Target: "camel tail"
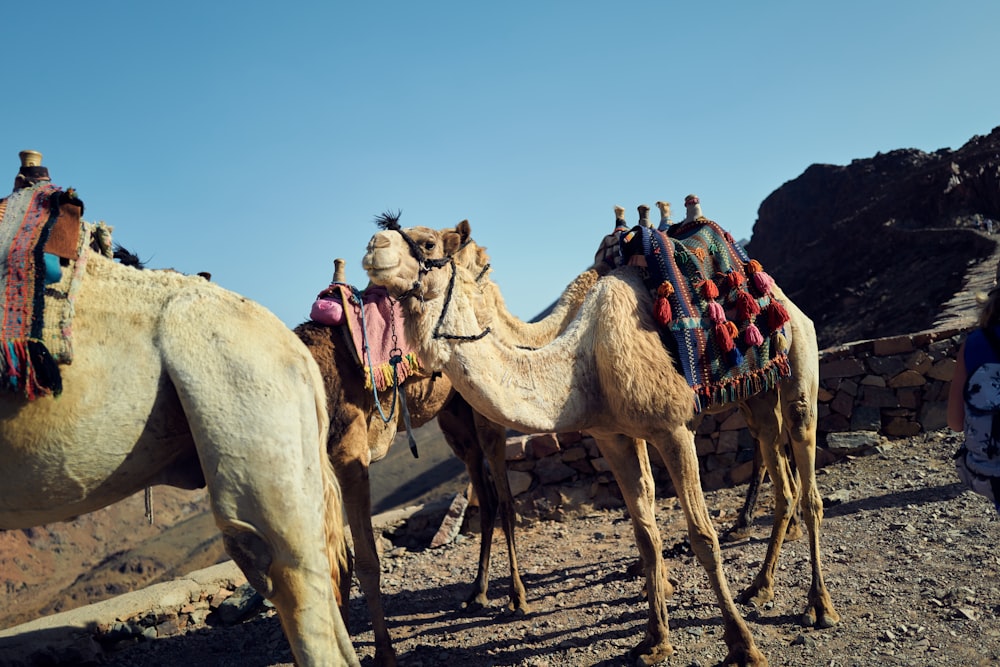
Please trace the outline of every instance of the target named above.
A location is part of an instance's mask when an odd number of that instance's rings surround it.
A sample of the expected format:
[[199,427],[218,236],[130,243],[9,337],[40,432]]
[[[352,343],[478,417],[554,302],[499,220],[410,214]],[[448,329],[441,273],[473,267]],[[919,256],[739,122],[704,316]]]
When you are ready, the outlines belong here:
[[329,420],[327,411],[325,386],[317,368],[311,364],[314,378],[317,422],[319,426],[319,443],[324,502],[326,510],[325,528],[328,556],[331,567],[331,578],[334,588],[337,604],[343,612],[351,583],[352,570],[344,526],[342,493],[327,451]]

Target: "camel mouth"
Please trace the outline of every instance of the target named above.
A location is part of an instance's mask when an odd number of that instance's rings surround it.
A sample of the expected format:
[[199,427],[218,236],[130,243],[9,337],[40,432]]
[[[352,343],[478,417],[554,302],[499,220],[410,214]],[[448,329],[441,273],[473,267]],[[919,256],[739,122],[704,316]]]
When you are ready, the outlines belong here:
[[395,270],[400,267],[401,263],[398,257],[381,255],[378,253],[366,253],[362,259],[362,268],[370,275],[374,273],[383,273]]

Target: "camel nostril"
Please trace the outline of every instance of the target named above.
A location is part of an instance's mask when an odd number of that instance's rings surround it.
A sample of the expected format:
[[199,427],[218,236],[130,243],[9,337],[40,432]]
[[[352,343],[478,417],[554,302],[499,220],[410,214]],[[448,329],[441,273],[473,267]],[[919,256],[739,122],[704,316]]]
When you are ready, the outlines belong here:
[[373,238],[372,242],[373,248],[384,248],[390,246],[390,240],[386,236],[378,235]]

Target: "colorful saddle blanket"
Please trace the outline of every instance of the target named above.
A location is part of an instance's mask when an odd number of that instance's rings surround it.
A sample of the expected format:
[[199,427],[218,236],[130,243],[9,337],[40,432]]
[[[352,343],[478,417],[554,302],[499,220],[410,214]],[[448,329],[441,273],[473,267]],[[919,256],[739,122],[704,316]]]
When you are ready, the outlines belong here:
[[[21,394],[30,400],[48,394],[59,394],[62,389],[61,376],[57,362],[44,342],[46,265],[45,244],[59,219],[61,189],[46,182],[16,190],[2,202],[3,213],[0,219],[0,291],[3,301],[3,311],[0,320],[0,386],[12,392]],[[49,280],[59,277],[58,259],[53,256]]]
[[640,225],[621,237],[623,259],[642,252],[648,272],[647,285],[655,292],[654,319],[671,333],[677,345],[680,365],[687,381],[694,391],[697,411],[749,397],[773,387],[782,378],[790,375],[787,354],[787,342],[782,333],[789,316],[786,309],[771,293],[773,281],[733,238],[714,221],[699,219],[669,227],[666,233]]
[[313,321],[332,326],[345,325],[354,345],[356,355],[364,369],[365,385],[368,390],[374,387],[381,391],[397,386],[419,369],[419,363],[405,335],[403,310],[397,300],[391,298],[383,287],[371,286],[362,292],[344,283],[333,283],[319,295],[313,305],[310,316]]

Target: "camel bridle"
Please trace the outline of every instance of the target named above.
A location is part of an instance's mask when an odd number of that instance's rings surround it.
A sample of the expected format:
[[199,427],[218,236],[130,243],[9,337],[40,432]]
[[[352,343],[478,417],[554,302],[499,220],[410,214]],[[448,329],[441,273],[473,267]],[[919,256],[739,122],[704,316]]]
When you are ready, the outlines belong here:
[[[394,231],[402,237],[419,266],[417,278],[410,289],[399,297],[400,301],[406,298],[412,298],[417,296],[417,290],[422,286],[422,278],[433,270],[450,266],[451,270],[443,307],[433,330],[432,337],[436,339],[475,341],[482,339],[492,331],[488,326],[477,335],[462,335],[441,333],[443,322],[452,301],[457,273],[457,267],[454,256],[470,243],[472,239],[466,238],[454,252],[440,258],[428,258],[418,243],[404,231],[398,222],[398,216],[382,216],[377,223],[387,231]],[[476,278],[476,283],[484,276],[491,266],[487,263]]]

